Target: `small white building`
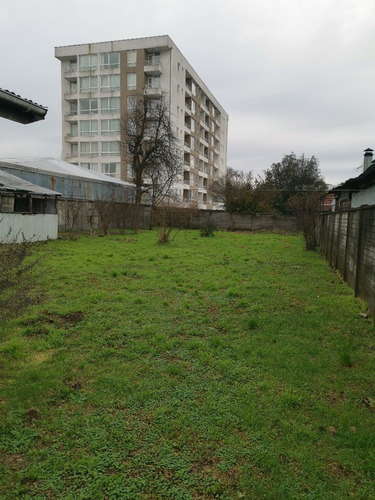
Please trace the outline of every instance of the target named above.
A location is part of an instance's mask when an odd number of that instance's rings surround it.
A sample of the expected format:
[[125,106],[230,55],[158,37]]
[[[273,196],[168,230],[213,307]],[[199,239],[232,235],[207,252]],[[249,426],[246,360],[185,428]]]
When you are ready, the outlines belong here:
[[25,241],[40,241],[57,238],[58,225],[57,204],[57,199],[59,193],[36,185],[0,170],[0,243],[19,243]]
[[340,210],[341,209],[358,208],[365,205],[375,205],[375,160],[373,160],[373,149],[367,148],[364,152],[363,172],[357,177],[348,179],[348,180],[331,190],[330,193],[334,193],[336,200],[336,209]]

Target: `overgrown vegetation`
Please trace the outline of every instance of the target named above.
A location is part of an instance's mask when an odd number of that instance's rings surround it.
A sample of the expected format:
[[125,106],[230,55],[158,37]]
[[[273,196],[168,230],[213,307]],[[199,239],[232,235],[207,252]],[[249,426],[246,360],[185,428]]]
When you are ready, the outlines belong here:
[[215,223],[210,219],[209,219],[205,225],[201,227],[200,232],[201,237],[211,237],[215,235],[215,231],[218,229]]
[[321,209],[322,197],[321,193],[317,192],[300,192],[289,197],[288,201],[288,205],[292,213],[297,217],[301,224],[305,242],[306,250],[316,250],[318,245],[317,230],[317,224]]
[[21,313],[26,308],[40,299],[42,294],[40,290],[37,290],[37,282],[40,276],[43,271],[41,254],[34,251],[40,247],[41,243],[32,243],[24,241],[23,243],[0,244],[0,321]]
[[186,231],[190,224],[190,220],[197,212],[197,206],[194,204],[183,204],[169,197],[159,203],[158,207],[153,210],[151,214],[151,227],[155,225],[157,227],[158,235],[158,242],[164,244],[174,240],[178,233],[182,230]]
[[273,213],[290,214],[290,205],[288,201],[290,197],[302,193],[316,192],[322,194],[327,188],[321,173],[318,160],[313,156],[307,159],[303,154],[298,157],[293,153],[284,156],[281,162],[273,163],[270,168],[264,171],[264,175],[254,179],[251,172],[246,173],[229,167],[225,176],[214,181],[210,187],[211,193],[217,201],[222,202],[226,212],[244,214],[268,214]]
[[302,236],[220,233],[213,238],[201,238],[198,231],[190,231],[166,245],[158,245],[153,231],[96,238],[83,237],[48,242],[43,248],[49,264],[38,289],[46,294],[46,301],[29,309],[23,316],[0,323],[0,362],[1,390],[0,425],[2,449],[0,483],[0,498],[176,499],[253,498],[373,498],[375,476],[375,392],[373,378],[375,363],[375,340],[373,323],[359,315],[364,306],[316,252],[305,252]]

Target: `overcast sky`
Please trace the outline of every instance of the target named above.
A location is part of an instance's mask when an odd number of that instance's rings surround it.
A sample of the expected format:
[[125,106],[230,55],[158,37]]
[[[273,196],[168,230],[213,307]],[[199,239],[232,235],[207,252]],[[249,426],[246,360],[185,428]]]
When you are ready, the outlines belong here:
[[375,148],[375,58],[375,0],[188,0],[105,0],[13,0],[3,4],[0,25],[2,41],[0,86],[49,108],[45,121],[24,125],[0,118],[0,157],[61,157],[60,61],[54,58],[54,46],[163,35],[169,35],[228,113],[229,117],[228,166],[259,174],[290,152],[318,157],[325,181],[335,184],[358,175],[366,147]]

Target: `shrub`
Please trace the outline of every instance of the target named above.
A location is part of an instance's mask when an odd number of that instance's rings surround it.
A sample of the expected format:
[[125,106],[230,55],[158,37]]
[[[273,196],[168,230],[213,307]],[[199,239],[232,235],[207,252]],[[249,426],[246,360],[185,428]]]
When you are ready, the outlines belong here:
[[41,245],[38,243],[25,242],[20,243],[4,244],[0,244],[0,319],[5,319],[14,316],[32,304],[37,302],[40,298],[36,293],[36,286],[38,278],[41,274],[40,270],[41,258],[41,254],[35,252],[36,246]]
[[201,237],[210,237],[216,235],[214,234],[217,229],[217,227],[215,223],[211,220],[209,220],[205,225],[201,227],[200,232]]

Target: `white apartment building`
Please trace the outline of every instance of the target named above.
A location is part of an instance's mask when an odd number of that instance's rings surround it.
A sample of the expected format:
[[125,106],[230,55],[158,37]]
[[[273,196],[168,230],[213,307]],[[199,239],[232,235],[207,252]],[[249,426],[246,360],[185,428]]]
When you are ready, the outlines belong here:
[[121,123],[137,96],[145,92],[156,99],[165,96],[170,107],[170,115],[177,136],[180,140],[184,166],[183,178],[174,187],[181,200],[197,203],[200,208],[216,208],[208,189],[211,181],[226,173],[228,115],[178,49],[168,35],[144,38],[68,46],[55,47],[55,56],[61,63],[63,160],[94,171],[129,181],[130,177],[126,161],[121,150]]

